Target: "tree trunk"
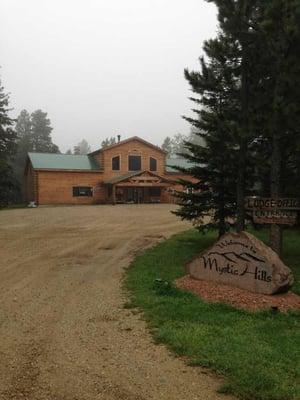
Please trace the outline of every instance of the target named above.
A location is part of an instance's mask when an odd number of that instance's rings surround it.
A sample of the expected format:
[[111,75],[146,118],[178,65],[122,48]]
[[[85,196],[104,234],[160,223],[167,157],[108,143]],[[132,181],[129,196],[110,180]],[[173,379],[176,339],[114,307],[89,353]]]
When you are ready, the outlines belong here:
[[241,138],[240,143],[239,155],[238,166],[237,189],[237,219],[236,228],[237,232],[242,232],[245,228],[245,187],[246,161],[246,157],[247,147],[245,138]]
[[[271,170],[271,197],[275,199],[279,199],[281,192],[281,184],[280,186],[281,178],[281,165],[282,161],[281,157],[280,138],[280,134],[275,130],[273,133],[273,138]],[[273,224],[270,228],[270,247],[274,250],[280,257],[282,253],[282,230],[281,226]]]
[[248,70],[247,43],[241,41],[242,49],[241,80],[241,102],[242,128],[240,134],[240,138],[238,160],[237,192],[237,219],[236,228],[237,232],[242,232],[245,228],[245,219],[246,215],[245,210],[245,197],[246,175],[247,146],[247,142],[249,135],[249,129],[248,124],[249,118],[248,114],[249,110],[249,93]]

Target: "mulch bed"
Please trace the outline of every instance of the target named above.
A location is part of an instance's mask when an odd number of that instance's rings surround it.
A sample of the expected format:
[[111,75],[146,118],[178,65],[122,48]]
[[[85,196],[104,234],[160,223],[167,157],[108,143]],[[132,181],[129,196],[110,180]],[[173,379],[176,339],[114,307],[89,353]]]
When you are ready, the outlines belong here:
[[278,310],[284,312],[291,310],[300,310],[300,296],[290,292],[282,294],[272,295],[266,295],[249,292],[238,288],[222,284],[218,284],[214,282],[202,281],[193,279],[187,275],[176,281],[176,286],[182,289],[190,291],[202,298],[204,300],[210,302],[217,302],[226,303],[238,308],[252,311],[256,311],[268,309]]

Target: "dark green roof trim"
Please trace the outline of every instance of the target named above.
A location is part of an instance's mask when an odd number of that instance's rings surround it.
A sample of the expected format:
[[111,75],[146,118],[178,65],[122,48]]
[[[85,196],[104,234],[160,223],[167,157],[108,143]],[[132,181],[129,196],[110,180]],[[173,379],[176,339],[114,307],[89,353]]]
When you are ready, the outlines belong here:
[[34,169],[43,170],[57,170],[80,171],[101,171],[100,167],[96,160],[92,156],[86,155],[72,155],[49,153],[35,153],[31,152],[27,154]]

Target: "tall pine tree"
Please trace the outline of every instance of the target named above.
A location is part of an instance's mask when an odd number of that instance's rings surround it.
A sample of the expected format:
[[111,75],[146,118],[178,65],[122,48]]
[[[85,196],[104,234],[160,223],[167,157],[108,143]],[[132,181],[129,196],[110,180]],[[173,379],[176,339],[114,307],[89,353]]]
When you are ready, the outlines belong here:
[[11,164],[16,148],[16,135],[13,128],[14,120],[9,117],[9,96],[5,92],[0,80],[0,206],[6,205],[15,201],[16,187]]
[[31,115],[31,123],[33,151],[38,152],[59,153],[59,147],[52,142],[51,133],[53,129],[51,126],[51,120],[47,117],[47,113],[40,110],[35,110]]
[[185,141],[186,151],[182,155],[193,164],[190,168],[180,169],[196,178],[196,182],[192,184],[186,181],[180,182],[189,188],[185,193],[177,193],[181,207],[175,213],[183,219],[191,220],[201,230],[206,230],[210,228],[217,228],[220,235],[224,234],[233,222],[236,216],[236,182],[238,166],[236,157],[238,132],[235,118],[240,112],[240,105],[237,98],[240,84],[237,75],[238,64],[234,56],[237,50],[235,44],[221,34],[217,39],[205,42],[204,51],[208,60],[200,59],[201,71],[195,72],[185,71],[185,76],[196,96],[190,99],[198,106],[193,110],[196,114],[196,118],[184,118],[194,126],[194,133],[201,138],[200,144],[195,141]]
[[33,150],[33,145],[31,117],[28,111],[24,109],[20,113],[17,119],[15,129],[17,136],[17,149],[16,154],[14,158],[14,171],[16,179],[22,189],[23,176],[24,172],[25,164],[27,153]]

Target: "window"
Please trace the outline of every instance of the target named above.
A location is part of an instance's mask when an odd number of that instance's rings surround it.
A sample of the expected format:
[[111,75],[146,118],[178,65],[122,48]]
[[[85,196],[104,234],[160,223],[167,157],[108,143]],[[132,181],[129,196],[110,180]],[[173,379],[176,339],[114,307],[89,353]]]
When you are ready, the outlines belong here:
[[154,158],[150,157],[150,171],[157,171],[157,160]]
[[73,187],[73,197],[91,197],[93,196],[93,192],[92,187]]
[[149,191],[150,197],[160,197],[161,195],[161,188],[159,187],[152,187],[148,188],[150,189]]
[[112,158],[112,170],[120,170],[120,156],[116,156]]
[[128,167],[129,171],[140,171],[141,169],[141,156],[130,155],[128,159]]

